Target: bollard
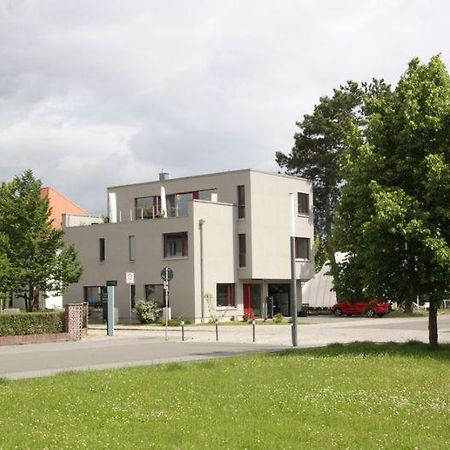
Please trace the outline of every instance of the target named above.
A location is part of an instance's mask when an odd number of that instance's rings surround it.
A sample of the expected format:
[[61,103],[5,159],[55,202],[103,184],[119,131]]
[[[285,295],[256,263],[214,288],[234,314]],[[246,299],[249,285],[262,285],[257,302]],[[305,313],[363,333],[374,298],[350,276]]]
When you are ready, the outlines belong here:
[[185,341],[185,327],[184,329],[185,324],[184,321],[181,321],[181,325],[182,337],[182,341]]
[[252,320],[253,336],[253,342],[255,342],[256,332],[256,323],[255,319]]
[[216,318],[215,325],[216,337],[216,341],[220,340],[219,339],[218,330],[218,321]]

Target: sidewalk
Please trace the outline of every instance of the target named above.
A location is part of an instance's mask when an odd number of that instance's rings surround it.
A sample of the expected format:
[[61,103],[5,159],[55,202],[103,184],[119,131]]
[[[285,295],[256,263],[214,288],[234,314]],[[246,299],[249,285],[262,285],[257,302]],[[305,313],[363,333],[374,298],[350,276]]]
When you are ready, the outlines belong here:
[[[106,326],[91,326],[88,331],[88,337],[83,341],[73,342],[0,347],[0,376],[11,379],[26,378],[52,375],[60,372],[150,365],[168,362],[175,362],[228,357],[248,353],[277,351],[291,347],[291,325],[256,325],[256,342],[252,343],[252,325],[219,325],[219,342],[216,342],[215,326],[186,326],[185,331],[186,342],[181,341],[181,328],[169,328],[167,341],[165,341],[165,327],[123,325],[116,328],[115,336],[106,336]],[[356,341],[384,342],[388,341],[405,342],[409,340],[428,341],[427,318],[394,319],[341,318],[337,319],[330,317],[322,318],[312,317],[300,320],[298,332],[299,348],[322,346],[332,343],[346,343]],[[439,342],[450,342],[450,316],[441,316],[439,320]]]

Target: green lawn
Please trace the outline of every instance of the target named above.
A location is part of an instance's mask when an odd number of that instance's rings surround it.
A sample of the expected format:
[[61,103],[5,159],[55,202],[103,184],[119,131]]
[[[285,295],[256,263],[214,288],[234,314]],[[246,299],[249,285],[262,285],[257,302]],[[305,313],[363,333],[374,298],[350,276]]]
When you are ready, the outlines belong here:
[[0,383],[0,448],[96,448],[170,448],[217,449],[347,448],[438,449],[450,448],[450,346],[444,346],[438,351],[429,351],[424,344],[383,344],[358,343],[347,346],[335,345],[322,349],[293,351],[195,363],[81,373],[71,373],[49,378]]

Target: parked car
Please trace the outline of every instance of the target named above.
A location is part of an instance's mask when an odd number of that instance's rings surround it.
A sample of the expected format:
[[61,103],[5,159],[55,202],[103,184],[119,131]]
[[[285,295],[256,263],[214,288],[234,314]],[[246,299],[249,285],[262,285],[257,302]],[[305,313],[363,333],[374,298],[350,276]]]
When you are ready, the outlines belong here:
[[332,306],[331,310],[334,315],[339,317],[344,315],[348,316],[357,315],[365,315],[368,317],[376,317],[374,316],[382,317],[390,311],[390,307],[388,302],[377,300],[373,300],[368,302],[359,302],[355,303],[341,302],[336,304]]

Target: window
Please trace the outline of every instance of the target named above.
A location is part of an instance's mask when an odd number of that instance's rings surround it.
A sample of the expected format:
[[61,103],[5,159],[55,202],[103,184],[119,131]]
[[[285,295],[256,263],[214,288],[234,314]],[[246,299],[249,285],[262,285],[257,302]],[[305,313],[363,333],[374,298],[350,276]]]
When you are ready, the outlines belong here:
[[298,214],[309,214],[309,194],[303,193],[298,193]]
[[216,292],[217,306],[220,307],[229,307],[227,306],[235,307],[235,285],[233,284],[218,283],[216,286]]
[[136,292],[136,288],[134,284],[132,285],[130,285],[130,305],[131,309],[134,309],[135,307]]
[[295,258],[298,259],[302,259],[309,260],[310,248],[310,239],[307,238],[295,237]]
[[238,187],[237,185],[237,189],[238,203],[237,201],[238,209],[238,218],[245,218],[245,186],[243,185],[239,185]]
[[173,257],[183,257],[188,256],[188,237],[187,232],[182,232],[180,233],[172,233],[163,235],[164,239],[164,258]]
[[107,297],[107,292],[106,287],[102,286],[83,286],[84,294],[84,302],[88,302],[89,306],[100,308],[102,306],[102,302],[107,302],[108,298]]
[[102,262],[105,260],[105,238],[100,238],[99,241],[99,261]]
[[135,220],[142,219],[149,219],[157,217],[160,213],[161,209],[161,200],[160,196],[151,196],[147,197],[135,198]]
[[239,257],[239,267],[246,267],[246,235],[244,234],[239,234],[238,237]]
[[198,199],[203,200],[211,201],[212,194],[216,194],[218,190],[214,189],[210,189],[206,190],[198,191],[198,197],[193,197]]
[[128,237],[129,257],[129,261],[135,261],[135,254],[136,250],[135,243],[135,236],[133,235],[129,236]]
[[158,304],[161,307],[165,307],[164,302],[165,304],[164,297],[164,292],[163,285],[161,284],[146,284],[148,285],[144,285],[145,297],[146,300],[155,300]]

